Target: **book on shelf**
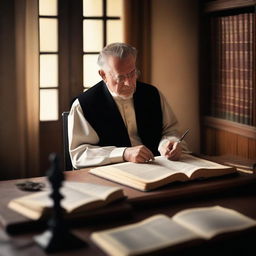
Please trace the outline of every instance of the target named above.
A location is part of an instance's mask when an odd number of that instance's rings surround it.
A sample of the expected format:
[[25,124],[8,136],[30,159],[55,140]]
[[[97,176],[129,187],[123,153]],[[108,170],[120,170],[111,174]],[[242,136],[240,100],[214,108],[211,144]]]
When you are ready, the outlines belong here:
[[194,208],[184,210],[177,213],[172,218],[166,215],[158,214],[137,223],[101,231],[93,232],[91,238],[94,242],[98,246],[109,255],[114,256],[123,256],[147,254],[154,254],[164,249],[196,239],[208,240],[219,234],[228,232],[244,230],[245,229],[256,226],[256,221],[232,209],[226,208],[219,206],[214,206],[210,207]]
[[[64,197],[61,201],[61,205],[64,210],[64,217],[69,218],[83,216],[83,214],[87,214],[89,211],[103,207],[117,200],[125,198],[123,191],[121,188],[113,186],[106,186],[97,184],[65,181],[60,189],[61,193]],[[48,190],[46,191],[38,192],[24,196],[12,199],[8,204],[9,208],[33,220],[38,220],[43,218],[47,216],[51,213],[53,204],[53,200],[49,196],[52,191]]]
[[236,173],[236,167],[226,166],[187,154],[182,154],[180,161],[171,161],[162,156],[155,157],[156,160],[145,163],[134,163],[128,162],[93,168],[88,172],[90,173],[106,179],[144,191],[152,190],[170,183],[178,181],[185,181],[203,178],[207,178],[225,175],[233,173]]

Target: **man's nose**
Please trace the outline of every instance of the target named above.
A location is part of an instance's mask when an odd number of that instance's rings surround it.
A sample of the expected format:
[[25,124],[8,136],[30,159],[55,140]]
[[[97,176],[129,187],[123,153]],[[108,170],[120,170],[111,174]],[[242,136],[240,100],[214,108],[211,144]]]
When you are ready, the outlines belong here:
[[126,76],[124,81],[124,85],[128,86],[132,86],[133,84],[132,78],[127,76]]

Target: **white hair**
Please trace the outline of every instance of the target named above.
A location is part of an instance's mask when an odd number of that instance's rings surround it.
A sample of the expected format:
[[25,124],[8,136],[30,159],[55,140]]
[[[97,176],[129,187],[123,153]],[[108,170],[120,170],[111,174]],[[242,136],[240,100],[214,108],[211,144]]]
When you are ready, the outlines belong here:
[[124,59],[130,55],[135,57],[136,59],[137,55],[137,49],[125,43],[113,43],[104,47],[100,53],[98,57],[97,64],[98,64],[100,68],[105,69],[107,66],[107,61],[106,61],[108,56],[115,56],[121,58],[119,59]]

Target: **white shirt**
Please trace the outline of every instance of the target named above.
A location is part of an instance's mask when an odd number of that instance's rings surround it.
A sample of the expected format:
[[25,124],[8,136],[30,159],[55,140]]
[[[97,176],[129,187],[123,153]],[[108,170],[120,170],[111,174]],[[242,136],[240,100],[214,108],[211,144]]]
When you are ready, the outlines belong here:
[[[123,162],[123,154],[126,147],[105,146],[103,147],[97,145],[99,142],[99,138],[96,132],[85,118],[78,99],[76,99],[72,105],[68,118],[68,126],[69,148],[72,164],[77,169],[90,166],[101,165]],[[138,135],[134,107],[132,98],[125,100],[115,96],[110,92],[117,105],[127,129],[132,146],[141,145],[142,143]],[[159,144],[159,147],[168,140],[177,141],[179,138],[177,130],[177,121],[175,116],[164,96],[160,92],[161,105],[163,116],[163,129],[162,138]],[[181,143],[185,150],[187,149],[185,141]]]

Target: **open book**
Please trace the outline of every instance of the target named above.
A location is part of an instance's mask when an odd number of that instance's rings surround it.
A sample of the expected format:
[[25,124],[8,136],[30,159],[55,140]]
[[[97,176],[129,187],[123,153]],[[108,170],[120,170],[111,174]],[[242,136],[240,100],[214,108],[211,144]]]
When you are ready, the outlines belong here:
[[114,256],[137,255],[156,252],[169,247],[195,239],[209,239],[218,234],[233,231],[242,230],[251,227],[256,226],[256,221],[234,210],[217,206],[211,207],[195,208],[184,210],[176,214],[171,218],[165,215],[155,215],[138,223],[107,230],[92,233],[91,239],[107,253]]
[[176,181],[184,181],[202,178],[206,178],[225,175],[236,172],[235,167],[226,166],[213,162],[189,155],[184,154],[179,161],[171,161],[162,156],[156,157],[155,160],[147,163],[134,163],[128,162],[93,168],[89,172],[98,176],[144,191],[151,190]]
[[[87,183],[73,182],[65,181],[61,190],[61,194],[65,197],[61,201],[61,205],[64,209],[67,216],[79,216],[85,212],[93,209],[101,207],[109,203],[119,199],[124,198],[124,194],[122,189],[118,187],[98,185],[98,184]],[[33,220],[37,220],[46,216],[49,214],[52,208],[53,202],[49,195],[52,191],[49,190],[41,192],[38,192],[17,198],[14,199],[9,202],[8,207]]]

